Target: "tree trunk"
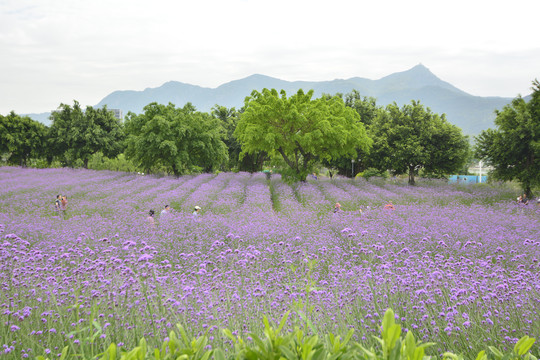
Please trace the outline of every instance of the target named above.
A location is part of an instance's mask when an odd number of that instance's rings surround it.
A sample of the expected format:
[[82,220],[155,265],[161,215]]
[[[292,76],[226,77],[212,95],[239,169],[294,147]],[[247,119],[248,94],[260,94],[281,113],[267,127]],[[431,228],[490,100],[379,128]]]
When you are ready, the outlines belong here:
[[175,177],[179,177],[180,174],[178,169],[176,165],[177,164],[172,164],[172,167],[173,173]]
[[409,185],[414,186],[415,184],[415,173],[414,166],[409,166],[409,178],[408,183]]
[[533,196],[530,184],[526,184],[524,187],[524,192],[526,195],[528,199],[532,199],[533,197]]

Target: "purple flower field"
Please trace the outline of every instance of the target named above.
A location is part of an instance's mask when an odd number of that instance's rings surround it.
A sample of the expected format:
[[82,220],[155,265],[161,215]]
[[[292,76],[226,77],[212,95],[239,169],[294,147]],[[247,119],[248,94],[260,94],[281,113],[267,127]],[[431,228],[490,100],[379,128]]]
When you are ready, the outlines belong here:
[[[344,334],[355,327],[355,340],[373,343],[386,308],[391,307],[402,327],[422,340],[436,342],[435,351],[473,352],[492,344],[509,348],[523,335],[540,338],[540,207],[515,205],[516,190],[510,187],[453,185],[437,181],[421,181],[413,188],[397,181],[326,179],[290,186],[275,175],[268,182],[264,174],[228,173],[166,178],[102,171],[1,167],[0,172],[0,326],[0,354],[20,358],[59,353],[65,344],[92,344],[102,350],[111,342],[130,347],[144,336],[151,346],[157,346],[179,322],[193,335],[207,332],[213,345],[230,343],[218,330],[226,327],[238,335],[262,331],[262,315],[276,322],[290,309],[288,329],[307,324],[299,314],[306,313],[316,332]],[[53,209],[56,194],[68,194],[69,206],[63,217]],[[156,210],[155,229],[146,219],[149,208]],[[166,203],[175,210],[165,218],[159,215]],[[202,206],[201,217],[192,217],[194,205]],[[343,212],[332,213],[335,202],[341,202]],[[391,199],[396,210],[382,209]]]

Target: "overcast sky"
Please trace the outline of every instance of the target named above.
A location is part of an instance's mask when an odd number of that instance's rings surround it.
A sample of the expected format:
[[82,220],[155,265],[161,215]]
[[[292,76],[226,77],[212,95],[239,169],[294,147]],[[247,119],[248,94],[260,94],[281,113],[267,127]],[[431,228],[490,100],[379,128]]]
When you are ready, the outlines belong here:
[[18,113],[49,112],[63,103],[72,104],[75,99],[83,105],[94,105],[114,90],[142,90],[149,87],[157,87],[170,80],[214,88],[224,83],[258,73],[290,81],[303,80],[317,81],[363,77],[375,80],[395,72],[405,71],[420,63],[429,68],[436,76],[473,95],[514,97],[529,94],[532,81],[540,76],[540,42],[537,29],[540,0],[457,0],[449,1],[427,0],[335,0],[331,1],[305,0],[176,0],[0,0],[0,114],[5,115],[12,110]]

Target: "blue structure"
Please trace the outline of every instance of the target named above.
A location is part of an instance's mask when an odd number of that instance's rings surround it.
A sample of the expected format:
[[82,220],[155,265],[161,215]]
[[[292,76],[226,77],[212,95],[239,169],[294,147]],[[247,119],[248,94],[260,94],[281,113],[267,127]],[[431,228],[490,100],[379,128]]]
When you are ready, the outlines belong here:
[[456,183],[460,183],[473,184],[482,182],[483,183],[487,182],[487,176],[469,175],[453,175],[449,177],[449,182]]

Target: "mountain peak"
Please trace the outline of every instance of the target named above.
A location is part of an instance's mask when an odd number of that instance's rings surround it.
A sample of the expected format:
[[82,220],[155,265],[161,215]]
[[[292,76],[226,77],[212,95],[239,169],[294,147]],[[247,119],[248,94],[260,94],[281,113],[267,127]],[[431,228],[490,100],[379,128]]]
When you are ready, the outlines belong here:
[[465,92],[442,80],[430,71],[427,67],[420,63],[419,64],[407,70],[389,75],[380,79],[380,83],[383,84],[392,86],[394,90],[413,89],[419,89],[427,87],[438,87],[455,92],[462,95],[467,95]]
[[420,63],[419,64],[405,71],[399,72],[394,73],[382,78],[381,80],[386,79],[391,79],[393,80],[397,78],[410,78],[408,79],[416,78],[420,78],[424,80],[428,79],[442,81],[438,77],[431,72],[427,67]]
[[421,63],[418,63],[418,64],[409,70],[410,71],[426,71],[431,72],[428,68]]

